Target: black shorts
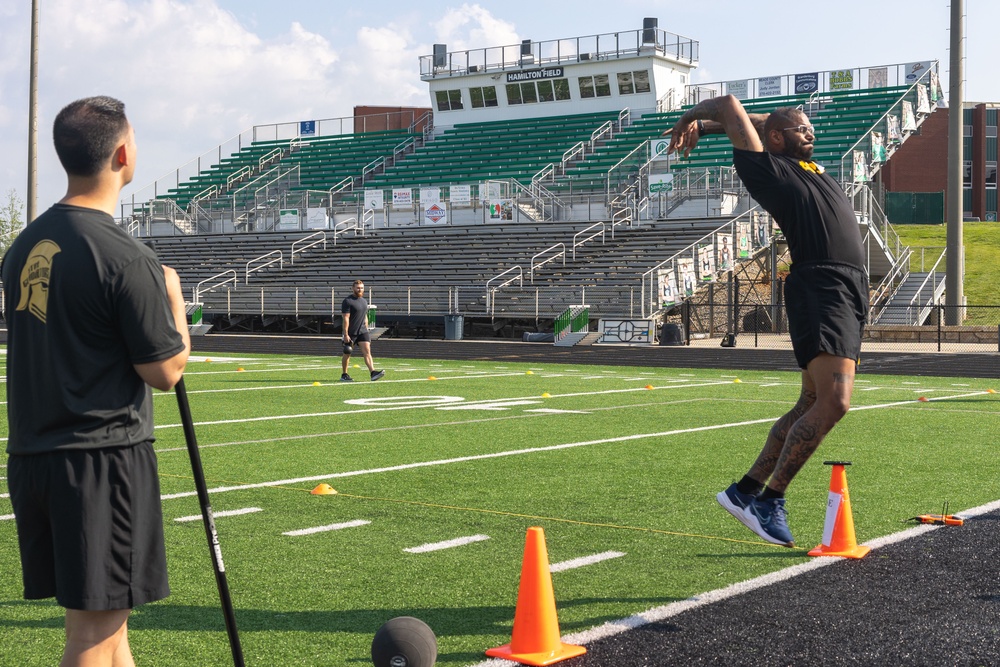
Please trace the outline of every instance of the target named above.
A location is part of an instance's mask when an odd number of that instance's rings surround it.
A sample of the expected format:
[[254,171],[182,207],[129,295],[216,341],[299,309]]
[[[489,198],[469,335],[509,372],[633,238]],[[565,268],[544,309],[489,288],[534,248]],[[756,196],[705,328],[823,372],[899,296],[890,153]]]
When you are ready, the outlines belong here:
[[25,599],[55,598],[65,608],[91,611],[128,609],[169,596],[159,484],[155,454],[150,442],[134,446],[99,449],[66,450],[36,455],[11,455],[8,461],[8,481],[17,527],[22,567]]
[[792,344],[798,366],[805,369],[810,361],[821,353],[825,353],[858,361],[860,354],[861,339],[868,308],[868,283],[864,272],[853,267],[837,264],[811,264],[803,266],[794,265],[785,283],[784,292]]
[[359,342],[371,342],[371,338],[370,333],[367,329],[363,331],[357,332],[350,335],[352,345],[356,344]]

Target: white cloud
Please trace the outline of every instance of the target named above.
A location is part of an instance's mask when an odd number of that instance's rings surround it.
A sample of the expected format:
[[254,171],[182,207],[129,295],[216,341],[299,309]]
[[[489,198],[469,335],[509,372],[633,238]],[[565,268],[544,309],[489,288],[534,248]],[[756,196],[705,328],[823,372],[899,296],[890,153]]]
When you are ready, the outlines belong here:
[[[444,42],[451,51],[519,42],[513,23],[501,20],[477,3],[431,11],[367,12],[352,24],[336,26],[337,39],[310,29],[304,18],[286,25],[250,26],[212,0],[49,0],[41,5],[39,207],[43,209],[62,194],[64,179],[51,146],[50,129],[53,115],[69,100],[104,93],[123,99],[137,132],[141,154],[134,187],[140,188],[255,125],[352,116],[356,105],[429,106],[427,87],[419,78],[419,56],[431,54],[433,43]],[[12,158],[0,167],[0,192],[12,188],[24,193],[27,125],[27,59],[30,10],[22,1],[0,0],[0,121],[0,151]]]

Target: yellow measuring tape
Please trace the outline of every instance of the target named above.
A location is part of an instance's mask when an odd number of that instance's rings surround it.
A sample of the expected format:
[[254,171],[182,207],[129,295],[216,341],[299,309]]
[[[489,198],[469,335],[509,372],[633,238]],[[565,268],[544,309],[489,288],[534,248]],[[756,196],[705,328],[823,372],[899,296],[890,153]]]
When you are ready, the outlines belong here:
[[[773,547],[785,549],[786,547],[761,541],[744,540],[735,538],[664,530],[660,529],[587,521],[480,508],[456,506],[418,501],[345,493],[335,490],[329,494],[353,499],[400,504],[439,509],[479,513],[543,521],[557,522],[585,526],[623,530],[701,539],[705,539],[760,546]],[[266,487],[270,488],[300,492],[312,493],[313,489],[275,485]],[[243,486],[247,483],[213,479],[212,482],[235,486]],[[160,476],[181,479],[193,479],[186,476],[169,474],[160,472]]]

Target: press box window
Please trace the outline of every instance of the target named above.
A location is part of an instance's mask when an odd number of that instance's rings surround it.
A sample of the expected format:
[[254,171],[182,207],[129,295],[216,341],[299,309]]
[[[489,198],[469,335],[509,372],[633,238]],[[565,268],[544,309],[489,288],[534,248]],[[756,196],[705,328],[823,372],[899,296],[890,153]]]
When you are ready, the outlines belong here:
[[469,88],[471,103],[472,108],[497,107],[498,103],[495,86]]
[[997,161],[987,161],[985,164],[985,187],[988,189],[997,189]]
[[580,77],[578,81],[579,85],[581,98],[589,98],[611,96],[609,75],[597,75],[592,77]]
[[640,71],[636,72],[622,72],[617,74],[617,79],[620,95],[650,92],[650,88],[648,71]]
[[972,189],[972,161],[963,161],[963,187],[967,189]]
[[463,107],[460,90],[449,90],[447,91],[437,91],[436,94],[437,107],[438,111],[459,110],[463,109]]
[[526,104],[540,102],[548,102],[556,100],[566,100],[570,99],[568,79],[556,79],[554,80],[544,80],[536,82],[513,83],[506,86],[508,104]]

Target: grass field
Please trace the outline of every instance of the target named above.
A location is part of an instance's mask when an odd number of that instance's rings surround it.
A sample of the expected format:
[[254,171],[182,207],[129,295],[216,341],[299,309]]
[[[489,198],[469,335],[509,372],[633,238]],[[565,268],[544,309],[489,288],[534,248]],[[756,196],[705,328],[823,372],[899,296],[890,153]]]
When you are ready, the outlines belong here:
[[[965,275],[964,292],[969,306],[1000,306],[995,283],[995,268],[1000,260],[1000,224],[993,222],[964,222],[963,227],[963,238],[966,251],[965,256]],[[919,258],[921,246],[931,248],[925,255],[929,270],[947,244],[947,225],[894,225],[893,227],[904,244],[911,246]],[[980,318],[985,319],[987,315],[980,313]],[[940,270],[946,270],[942,263]]]
[[[861,541],[899,531],[908,517],[939,510],[946,499],[953,513],[996,499],[995,442],[1000,406],[989,380],[859,375],[853,409],[795,481],[789,494],[789,522],[801,550],[765,545],[715,504],[714,495],[747,470],[771,424],[798,396],[799,375],[788,373],[390,360],[383,381],[339,384],[339,358],[244,356],[190,362],[186,379],[247,665],[365,665],[374,631],[389,618],[411,614],[427,621],[438,635],[440,665],[463,665],[481,661],[485,649],[509,642],[526,528],[543,526],[551,564],[602,554],[608,559],[552,574],[562,633],[575,632],[807,560],[806,551],[821,540],[829,476],[826,459],[847,459],[855,525]],[[130,621],[132,649],[141,665],[232,665],[202,524],[197,503],[174,395],[156,394],[157,439],[171,584],[170,598],[137,610]],[[20,570],[9,500],[0,505],[0,666],[55,665],[62,641],[62,611],[54,603],[21,601]],[[472,536],[465,546],[414,553],[406,549]],[[321,481],[333,485],[339,495],[309,494]]]

